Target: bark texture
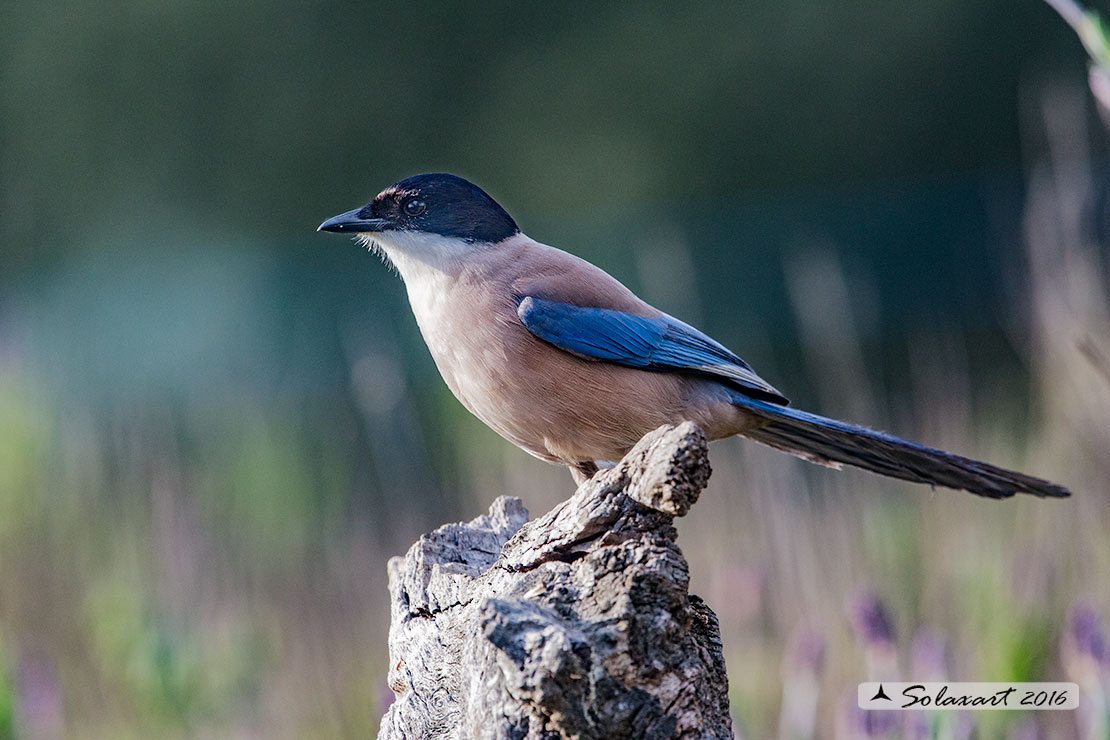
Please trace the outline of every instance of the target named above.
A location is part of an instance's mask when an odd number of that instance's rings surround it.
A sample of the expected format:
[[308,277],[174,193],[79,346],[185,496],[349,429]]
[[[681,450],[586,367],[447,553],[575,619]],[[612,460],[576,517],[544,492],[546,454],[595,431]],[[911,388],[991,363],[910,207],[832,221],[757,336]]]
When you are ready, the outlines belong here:
[[446,525],[420,538],[405,556],[388,563],[392,613],[389,682],[397,697],[383,719],[379,738],[498,738],[732,738],[725,668],[716,616],[698,597],[688,594],[688,566],[677,546],[673,519],[689,511],[710,475],[705,438],[693,423],[661,428],[646,436],[620,463],[585,482],[569,500],[532,522],[519,498],[499,497],[488,513],[467,523]]

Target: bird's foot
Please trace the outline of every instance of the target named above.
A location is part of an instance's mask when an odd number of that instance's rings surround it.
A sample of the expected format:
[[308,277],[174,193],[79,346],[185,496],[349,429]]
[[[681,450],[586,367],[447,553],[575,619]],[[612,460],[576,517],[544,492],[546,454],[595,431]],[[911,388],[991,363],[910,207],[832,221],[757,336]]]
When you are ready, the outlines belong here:
[[592,461],[588,461],[579,463],[569,466],[572,475],[575,481],[576,485],[581,485],[591,479],[598,470],[598,465]]

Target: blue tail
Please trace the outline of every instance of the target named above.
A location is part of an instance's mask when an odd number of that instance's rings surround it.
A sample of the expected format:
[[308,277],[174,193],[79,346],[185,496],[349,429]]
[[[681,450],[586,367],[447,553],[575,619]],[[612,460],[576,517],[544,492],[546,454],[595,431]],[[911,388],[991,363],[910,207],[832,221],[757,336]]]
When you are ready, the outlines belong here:
[[1071,494],[1066,488],[1047,481],[921,445],[863,427],[747,397],[737,393],[734,403],[767,422],[763,426],[743,433],[746,437],[817,463],[832,466],[846,464],[891,477],[968,491],[989,498],[1006,498],[1020,492],[1043,497],[1066,497]]

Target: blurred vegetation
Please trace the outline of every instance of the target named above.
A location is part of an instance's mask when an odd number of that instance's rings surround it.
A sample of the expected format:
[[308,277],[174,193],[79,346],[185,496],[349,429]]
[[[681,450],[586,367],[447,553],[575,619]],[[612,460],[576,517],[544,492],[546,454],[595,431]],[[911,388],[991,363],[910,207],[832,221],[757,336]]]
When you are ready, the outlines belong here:
[[168,239],[170,245],[211,243],[212,238],[278,240],[300,233],[338,206],[363,201],[383,185],[417,171],[444,169],[464,173],[496,194],[527,223],[668,200],[693,201],[746,189],[947,172],[1018,164],[1017,87],[1022,75],[1082,65],[1068,30],[1044,4],[937,0],[907,5],[878,2],[823,4],[796,0],[774,3],[603,4],[457,3],[244,2],[119,0],[105,6],[76,0],[12,1],[0,8],[4,222],[3,255],[23,261],[48,252]]
[[[721,616],[738,728],[754,739],[808,724],[783,687],[815,686],[817,736],[966,737],[973,719],[949,715],[884,729],[850,710],[856,683],[871,676],[981,680],[1077,680],[1091,712],[976,715],[977,737],[1105,737],[1105,621],[1110,612],[1110,333],[1106,135],[1084,88],[1084,50],[1046,4],[1029,2],[603,4],[183,2],[16,1],[0,5],[0,738],[366,737],[387,705],[385,561],[435,525],[481,513],[499,493],[519,494],[536,514],[568,495],[570,477],[515,450],[466,414],[439,380],[409,314],[402,285],[365,252],[312,231],[323,218],[359,205],[384,185],[417,171],[451,170],[477,181],[508,207],[529,234],[597,261],[647,298],[733,347],[798,404],[1059,480],[1078,494],[1069,502],[993,501],[815,468],[735,439],[714,446],[712,487],[680,529],[695,587]],[[879,637],[858,614],[887,614]]]

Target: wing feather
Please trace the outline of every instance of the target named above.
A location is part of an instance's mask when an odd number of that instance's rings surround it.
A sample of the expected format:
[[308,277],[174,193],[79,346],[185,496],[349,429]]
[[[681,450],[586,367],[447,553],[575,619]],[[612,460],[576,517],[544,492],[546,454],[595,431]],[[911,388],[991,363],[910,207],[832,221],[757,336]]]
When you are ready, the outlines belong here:
[[616,310],[579,306],[547,300],[534,296],[526,296],[518,303],[517,314],[522,324],[535,336],[559,348],[585,358],[653,371],[684,371],[718,378],[752,397],[786,405],[790,402],[756,373],[747,363],[726,348],[695,328],[664,314],[657,317],[643,317]]

